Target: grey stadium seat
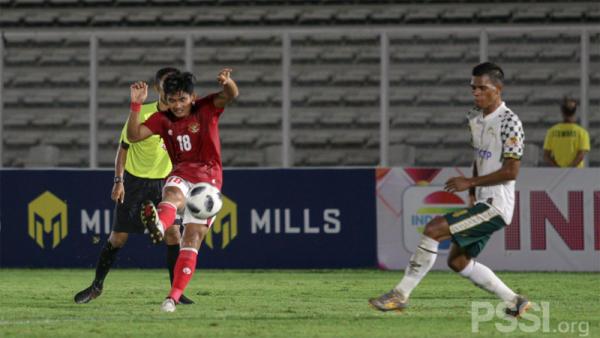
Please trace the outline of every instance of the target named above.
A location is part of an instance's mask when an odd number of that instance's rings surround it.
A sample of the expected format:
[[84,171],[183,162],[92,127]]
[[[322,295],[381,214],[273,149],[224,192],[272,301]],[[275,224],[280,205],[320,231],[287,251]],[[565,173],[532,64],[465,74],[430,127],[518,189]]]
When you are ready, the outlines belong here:
[[38,143],[40,136],[36,133],[9,132],[5,132],[3,136],[4,138],[4,144],[8,146],[32,146]]
[[321,8],[317,10],[311,10],[303,11],[300,15],[298,22],[301,24],[312,24],[329,23],[332,18],[336,14],[337,10],[333,9],[325,8]]
[[252,167],[261,165],[264,161],[264,154],[259,151],[249,151],[248,150],[241,152],[237,153],[232,157],[231,164],[235,166],[239,166],[246,167],[244,166]]
[[251,148],[254,144],[257,138],[254,134],[243,131],[221,131],[220,136],[222,145],[225,147],[249,147]]
[[300,15],[301,11],[297,9],[278,9],[269,12],[264,15],[264,19],[267,23],[276,24],[289,24],[294,23],[299,15]]
[[50,145],[39,145],[30,148],[24,160],[24,167],[53,167],[57,165],[60,157],[60,150],[56,146]]
[[321,84],[327,84],[330,80],[332,76],[333,72],[325,70],[315,70],[311,71],[306,71],[299,74],[294,78],[295,82],[302,85]]
[[471,7],[461,7],[459,8],[452,8],[443,12],[441,15],[442,20],[445,22],[464,22],[468,23],[472,22],[476,20],[476,14],[478,9]]
[[253,114],[247,117],[246,121],[246,125],[253,127],[267,127],[276,128],[280,127],[281,123],[281,113],[278,111],[271,112],[265,111],[261,111]]
[[296,136],[292,137],[292,142],[294,146],[310,148],[313,147],[323,147],[327,145],[331,136],[329,132],[319,130],[315,130],[310,132],[296,132]]
[[390,8],[385,10],[373,11],[370,16],[371,21],[378,24],[389,23],[399,23],[403,22],[404,17],[408,11],[403,8]]
[[440,10],[437,8],[432,8],[424,7],[424,8],[409,10],[404,17],[404,22],[409,23],[419,23],[436,22],[440,16]]
[[370,14],[371,14],[372,10],[367,8],[354,8],[352,9],[342,10],[335,14],[335,18],[339,23],[346,24],[359,23],[363,23],[367,21]]
[[315,153],[306,155],[303,159],[303,163],[309,166],[335,166],[339,165],[342,161],[344,154],[340,152],[329,151],[325,153]]
[[552,69],[544,68],[535,68],[529,69],[524,71],[515,73],[513,78],[518,82],[527,84],[528,83],[537,83],[546,84],[550,78],[552,74]]
[[356,118],[355,114],[351,112],[341,111],[337,111],[333,112],[329,112],[323,115],[320,120],[321,124],[323,125],[335,127],[347,126],[351,126],[354,122]]
[[231,14],[229,19],[232,23],[239,24],[246,24],[255,25],[260,23],[262,19],[265,14],[265,11],[260,9],[246,9],[241,11],[235,11]]
[[389,150],[388,158],[390,166],[411,166],[415,164],[416,148],[412,146],[400,144],[390,145]]
[[454,162],[458,155],[456,152],[445,149],[418,149],[417,154],[416,161],[418,165],[427,166],[450,166],[455,164]]
[[339,147],[362,147],[366,142],[369,138],[369,133],[365,132],[351,131],[353,132],[336,133],[332,134],[330,139],[331,145]]
[[491,7],[480,10],[477,16],[481,21],[488,22],[506,22],[510,19],[511,15],[511,9],[504,6],[502,7]]
[[350,106],[366,106],[364,105],[371,106],[376,105],[379,101],[379,92],[374,89],[363,89],[361,90],[356,90],[348,91],[343,97],[345,103]]
[[431,117],[431,113],[427,112],[398,112],[396,113],[392,113],[392,126],[395,127],[405,127],[403,126],[410,127],[425,128],[427,123]]
[[543,151],[540,147],[535,144],[531,143],[527,143],[524,148],[524,152],[523,156],[521,160],[521,165],[525,167],[537,167],[540,161]]
[[65,124],[67,118],[66,114],[49,114],[47,115],[39,116],[32,120],[31,122],[33,126],[47,127],[51,129],[59,127]]
[[548,9],[544,6],[534,6],[526,8],[520,8],[515,11],[512,16],[512,20],[515,22],[541,22],[545,21],[548,17]]
[[346,153],[342,162],[347,165],[371,166],[377,165],[379,161],[379,157],[378,153],[372,151],[366,152],[354,152]]

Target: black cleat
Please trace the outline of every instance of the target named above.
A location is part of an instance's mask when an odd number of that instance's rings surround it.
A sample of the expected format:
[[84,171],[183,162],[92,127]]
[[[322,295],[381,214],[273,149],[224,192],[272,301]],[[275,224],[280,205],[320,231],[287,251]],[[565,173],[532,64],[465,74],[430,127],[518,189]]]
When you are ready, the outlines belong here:
[[505,311],[506,314],[513,317],[518,318],[530,309],[532,305],[530,301],[526,298],[522,296],[517,296],[517,300],[514,308],[506,308]]
[[195,304],[194,303],[194,301],[190,299],[189,298],[182,294],[179,299],[179,303],[185,305]]
[[148,230],[153,244],[158,244],[163,240],[164,234],[164,228],[159,219],[158,214],[153,202],[148,200],[142,203],[141,214],[141,219],[143,224]]
[[75,303],[80,304],[88,303],[89,302],[94,299],[98,297],[102,294],[102,288],[99,288],[92,284],[91,286],[81,291],[75,295],[74,299]]

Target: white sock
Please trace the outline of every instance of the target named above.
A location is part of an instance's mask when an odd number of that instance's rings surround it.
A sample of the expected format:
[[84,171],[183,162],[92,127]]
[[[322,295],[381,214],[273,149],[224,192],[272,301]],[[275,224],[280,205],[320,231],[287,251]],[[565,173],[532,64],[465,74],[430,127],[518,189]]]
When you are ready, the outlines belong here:
[[431,268],[435,262],[437,255],[437,251],[439,242],[427,236],[423,235],[420,243],[412,256],[411,256],[409,264],[406,268],[403,278],[395,288],[404,298],[407,301],[412,291]]
[[486,266],[471,259],[467,266],[463,270],[459,272],[462,276],[470,279],[477,286],[487,291],[496,295],[507,303],[514,304],[517,295],[500,280],[491,269]]

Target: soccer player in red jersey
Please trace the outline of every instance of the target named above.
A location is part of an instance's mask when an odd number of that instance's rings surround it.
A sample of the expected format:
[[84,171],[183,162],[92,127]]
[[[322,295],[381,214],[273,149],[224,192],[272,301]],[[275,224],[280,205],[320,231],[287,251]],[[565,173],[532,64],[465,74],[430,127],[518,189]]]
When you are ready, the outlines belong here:
[[127,135],[131,142],[141,141],[155,134],[161,135],[173,165],[173,169],[167,178],[163,191],[163,197],[157,209],[151,201],[144,202],[142,209],[142,221],[148,229],[155,244],[161,241],[165,230],[172,226],[178,212],[183,214],[184,229],[180,252],[174,271],[175,276],[170,293],[161,306],[162,311],[173,312],[185,288],[191,279],[194,272],[199,248],[212,223],[212,219],[197,219],[185,207],[186,196],[194,184],[203,182],[211,184],[220,190],[222,185],[222,170],[221,151],[218,127],[218,121],[226,105],[232,102],[239,94],[236,83],[231,79],[231,69],[225,67],[218,75],[217,80],[224,89],[220,92],[197,99],[194,90],[193,75],[189,73],[170,74],[163,82],[163,89],[168,105],[168,110],[156,113],[143,123],[139,119],[140,107],[147,97],[147,84],[139,81],[131,86],[131,104]]

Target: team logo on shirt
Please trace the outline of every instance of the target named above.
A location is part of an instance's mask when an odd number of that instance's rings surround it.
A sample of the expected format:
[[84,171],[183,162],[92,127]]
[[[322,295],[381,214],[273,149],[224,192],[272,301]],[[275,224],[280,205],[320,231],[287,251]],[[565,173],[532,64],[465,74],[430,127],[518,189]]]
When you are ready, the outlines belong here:
[[65,202],[49,191],[46,191],[40,195],[28,204],[28,231],[29,235],[41,248],[45,248],[47,243],[52,242],[52,248],[57,247],[60,243],[68,234],[67,213],[67,205]]
[[198,123],[193,123],[188,126],[188,131],[192,133],[197,133],[199,131],[200,127]]
[[507,145],[513,147],[517,146],[518,144],[518,138],[515,136],[511,137],[506,141],[506,143]]

